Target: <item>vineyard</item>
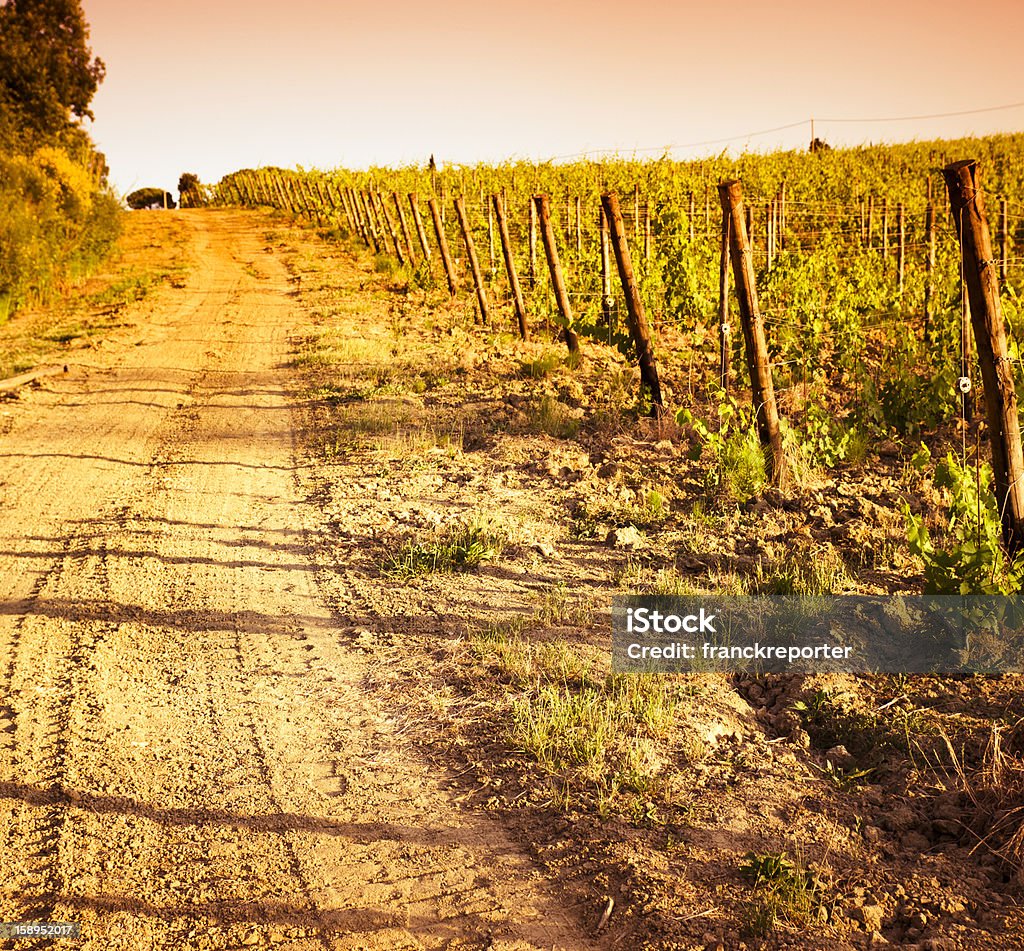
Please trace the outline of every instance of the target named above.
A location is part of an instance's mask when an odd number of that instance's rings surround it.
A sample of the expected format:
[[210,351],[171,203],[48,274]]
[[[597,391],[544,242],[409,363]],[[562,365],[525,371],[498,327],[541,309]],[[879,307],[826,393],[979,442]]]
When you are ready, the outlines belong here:
[[[845,462],[864,464],[872,446],[897,444],[921,469],[939,467],[939,481],[953,482],[950,551],[937,551],[923,524],[909,525],[910,539],[926,563],[926,589],[935,592],[1014,591],[1022,569],[1005,558],[992,524],[1002,514],[1004,536],[1019,535],[1024,501],[1006,505],[1008,486],[1018,483],[1021,463],[1008,477],[997,464],[994,498],[963,488],[971,481],[989,483],[993,474],[978,475],[986,412],[958,237],[958,213],[952,213],[941,168],[961,155],[978,157],[987,208],[993,274],[998,273],[996,304],[1009,332],[1004,357],[1019,385],[1022,271],[1019,250],[1024,234],[1019,135],[987,139],[711,160],[697,163],[613,163],[322,173],[267,170],[235,172],[215,187],[216,202],[277,208],[306,219],[326,235],[357,241],[398,286],[428,294],[446,285],[452,302],[485,330],[563,339],[569,364],[587,352],[587,341],[614,347],[639,367],[641,388],[636,412],[664,419],[669,409],[719,482],[730,478],[728,455],[747,459],[753,422],[766,452],[766,479],[780,485],[792,470],[827,470]],[[730,259],[745,262],[734,271],[743,285],[731,290]],[[735,179],[727,210],[718,185]],[[936,513],[929,513],[932,528],[943,532]]]

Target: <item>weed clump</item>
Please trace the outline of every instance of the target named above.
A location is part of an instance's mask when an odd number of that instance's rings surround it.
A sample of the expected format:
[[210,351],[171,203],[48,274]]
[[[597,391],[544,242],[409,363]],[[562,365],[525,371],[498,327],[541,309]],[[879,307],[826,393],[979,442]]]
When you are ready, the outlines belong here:
[[506,532],[492,524],[484,522],[469,522],[455,525],[436,537],[423,541],[408,540],[398,551],[387,556],[382,569],[386,575],[403,580],[433,573],[471,572],[485,562],[498,559],[508,539]]

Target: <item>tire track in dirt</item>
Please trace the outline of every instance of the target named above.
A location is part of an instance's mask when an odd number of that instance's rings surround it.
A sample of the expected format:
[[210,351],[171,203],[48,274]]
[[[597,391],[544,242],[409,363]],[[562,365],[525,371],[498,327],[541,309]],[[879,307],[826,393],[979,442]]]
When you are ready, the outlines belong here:
[[191,216],[202,259],[185,292],[156,300],[142,345],[118,351],[110,365],[93,368],[92,383],[62,382],[15,424],[0,462],[0,482],[32,477],[38,494],[0,508],[0,566],[15,566],[0,624],[0,642],[12,649],[0,698],[0,728],[15,727],[0,747],[0,821],[17,847],[1,861],[0,918],[49,917],[82,922],[81,947],[90,949],[276,947],[293,949],[584,948],[593,946],[558,904],[557,891],[494,822],[461,812],[446,781],[418,755],[397,715],[382,708],[365,687],[366,657],[338,640],[341,620],[323,605],[308,539],[315,538],[316,513],[304,507],[293,436],[287,336],[304,323],[284,266],[265,244],[259,217],[216,212]]

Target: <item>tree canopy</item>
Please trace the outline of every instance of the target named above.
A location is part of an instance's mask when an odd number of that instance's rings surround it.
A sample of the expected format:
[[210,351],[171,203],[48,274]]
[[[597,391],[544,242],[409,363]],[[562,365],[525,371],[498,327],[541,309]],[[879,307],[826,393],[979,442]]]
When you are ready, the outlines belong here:
[[81,118],[92,117],[90,103],[105,73],[105,66],[88,45],[89,31],[80,2],[76,0],[0,0],[0,142],[30,148],[41,143],[64,138]]

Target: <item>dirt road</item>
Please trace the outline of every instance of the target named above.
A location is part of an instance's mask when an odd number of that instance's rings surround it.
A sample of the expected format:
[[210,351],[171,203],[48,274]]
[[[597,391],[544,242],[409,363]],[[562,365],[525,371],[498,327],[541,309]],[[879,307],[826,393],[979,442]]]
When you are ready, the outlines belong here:
[[10,409],[0,430],[0,798],[0,921],[79,921],[83,936],[62,946],[107,949],[275,947],[348,949],[593,947],[541,873],[496,823],[460,808],[450,779],[421,759],[403,734],[401,723],[363,687],[365,659],[338,635],[345,619],[325,606],[317,584],[298,452],[289,341],[309,320],[260,217],[230,212],[184,214],[193,262],[183,287],[166,287],[134,307],[133,326]]

